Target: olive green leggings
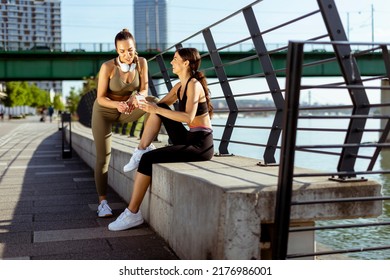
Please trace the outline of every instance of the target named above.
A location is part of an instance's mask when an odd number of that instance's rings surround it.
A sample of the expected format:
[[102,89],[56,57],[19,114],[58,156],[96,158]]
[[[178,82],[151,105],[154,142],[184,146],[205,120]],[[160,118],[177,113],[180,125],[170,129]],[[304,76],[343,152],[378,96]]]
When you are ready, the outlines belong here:
[[[94,141],[96,149],[95,181],[97,192],[99,196],[104,196],[107,194],[108,176],[108,170],[111,154],[111,145],[112,127],[113,123],[121,122],[122,123],[129,123],[137,120],[145,114],[145,112],[137,108],[134,109],[131,114],[126,115],[121,113],[116,109],[107,108],[102,106],[95,100],[93,107],[92,118],[92,122],[91,122]],[[156,102],[159,100],[154,97],[148,96],[147,101],[152,102]]]

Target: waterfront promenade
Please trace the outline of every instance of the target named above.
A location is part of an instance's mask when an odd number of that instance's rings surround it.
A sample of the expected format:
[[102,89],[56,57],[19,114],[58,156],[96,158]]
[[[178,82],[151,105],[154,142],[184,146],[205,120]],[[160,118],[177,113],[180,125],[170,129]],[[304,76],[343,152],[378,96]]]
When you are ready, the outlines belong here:
[[0,259],[77,260],[97,260],[102,259],[141,260],[146,259],[171,260],[178,259],[166,243],[146,223],[135,229],[121,232],[109,232],[106,226],[117,217],[127,205],[112,189],[109,190],[108,199],[114,211],[114,217],[105,219],[97,218],[96,214],[97,204],[97,197],[94,183],[93,170],[81,160],[74,151],[72,158],[62,159],[62,133],[58,128],[57,121],[41,123],[37,115],[20,120],[0,120]]

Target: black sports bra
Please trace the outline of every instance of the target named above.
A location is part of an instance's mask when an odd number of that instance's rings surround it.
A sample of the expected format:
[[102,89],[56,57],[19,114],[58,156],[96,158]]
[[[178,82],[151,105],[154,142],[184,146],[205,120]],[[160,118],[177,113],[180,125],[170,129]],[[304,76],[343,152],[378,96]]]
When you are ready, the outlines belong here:
[[[186,107],[187,97],[186,90],[187,92],[187,86],[189,82],[192,78],[189,78],[185,86],[182,99],[180,99],[180,95],[181,85],[179,88],[177,92],[178,104],[179,111],[185,112]],[[200,102],[199,101],[198,106],[196,113],[196,116],[202,115],[208,112],[208,109],[207,102]]]

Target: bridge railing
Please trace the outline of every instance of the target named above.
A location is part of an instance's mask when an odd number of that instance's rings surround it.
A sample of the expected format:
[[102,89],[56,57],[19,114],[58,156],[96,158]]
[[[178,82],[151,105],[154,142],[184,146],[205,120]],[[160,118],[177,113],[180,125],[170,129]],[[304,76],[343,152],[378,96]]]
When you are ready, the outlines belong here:
[[[309,84],[302,79],[302,73],[309,67],[323,67],[332,61],[305,61],[304,54],[304,47],[309,44],[314,45],[318,42],[291,41],[289,45],[286,88],[286,104],[284,112],[283,134],[278,182],[278,188],[276,205],[273,255],[274,259],[298,258],[309,254],[288,254],[287,247],[289,234],[294,231],[289,225],[291,209],[299,205],[312,205],[324,203],[370,201],[390,201],[388,179],[383,180],[383,195],[376,197],[355,197],[335,199],[327,201],[292,201],[292,191],[293,181],[305,177],[315,177],[328,176],[330,180],[334,180],[342,182],[354,182],[365,181],[368,177],[375,178],[381,181],[379,176],[386,178],[390,171],[385,164],[380,165],[378,159],[386,161],[386,151],[390,146],[388,139],[390,128],[390,98],[385,96],[390,92],[389,80],[390,74],[389,44],[373,43],[357,43],[362,51],[358,52],[351,51],[351,43],[344,41],[335,41],[328,43],[334,50],[334,57],[333,61],[337,61],[343,75],[330,83]],[[341,228],[349,228],[351,235],[353,230],[363,228],[368,231],[378,227],[385,231],[390,225],[389,212],[385,210],[388,206],[384,205],[384,210],[386,214],[378,219],[362,219],[358,222],[344,221],[339,221],[331,225],[326,225],[319,223],[315,226],[306,228],[300,231],[314,231],[331,234]],[[351,98],[351,106],[337,106],[325,108],[320,108],[313,106],[302,106],[300,100],[308,90],[315,91],[325,96],[331,94],[339,95],[343,92]],[[338,165],[329,170],[323,170],[316,173],[298,173],[294,172],[295,161],[299,154],[317,155],[318,162],[327,162],[327,157],[335,157],[338,161]],[[383,66],[387,69],[386,74],[364,78],[360,77],[360,70],[357,62],[362,55],[379,50],[383,57]],[[338,248],[337,253],[342,254],[373,251],[390,250],[390,239],[370,234],[372,247],[367,247],[363,245],[352,247]],[[305,127],[306,120],[321,123],[327,127]],[[333,255],[336,251],[329,250],[317,255]],[[373,95],[378,95],[378,91],[382,95],[373,103]],[[329,109],[336,109],[337,114],[328,115]],[[337,134],[341,134],[344,140],[339,142]],[[319,142],[307,141],[301,139],[317,139]],[[345,126],[333,125],[338,122]]]
[[[150,88],[153,95],[163,96],[170,90],[175,79],[170,66],[164,63],[167,56],[171,57],[176,48],[185,47],[190,47],[193,41],[203,42],[207,47],[207,51],[201,53],[203,60],[211,62],[201,67],[207,76],[217,76],[216,80],[209,82],[210,89],[218,121],[214,122],[214,127],[221,133],[216,133],[216,140],[219,144],[218,149],[219,156],[232,154],[229,150],[232,145],[239,145],[257,147],[259,153],[258,158],[262,157],[261,164],[268,165],[276,164],[280,146],[280,140],[285,103],[284,98],[285,90],[283,77],[287,74],[285,65],[277,64],[273,62],[271,55],[280,52],[287,52],[287,44],[271,49],[267,48],[267,38],[276,33],[284,32],[302,24],[321,24],[323,28],[318,29],[319,34],[310,34],[311,37],[303,39],[319,42],[317,46],[330,46],[325,43],[331,41],[337,32],[336,28],[326,28],[330,23],[335,22],[342,28],[342,24],[337,12],[334,1],[318,1],[319,9],[290,20],[261,30],[254,9],[256,5],[261,5],[260,1],[256,1],[251,4],[179,42],[149,60],[151,65],[159,65],[158,69],[150,69]],[[231,21],[242,26],[242,37],[229,44],[222,46],[217,44],[218,38],[214,34],[214,30],[226,29]],[[247,56],[236,60],[225,61],[222,53],[228,49],[241,44],[250,44],[251,46]],[[245,121],[238,116],[252,116],[264,115],[273,116],[272,122],[266,125],[245,125]],[[242,129],[253,132],[253,136],[262,133],[269,134],[266,141],[260,141],[254,138],[242,139],[241,135]],[[254,64],[252,75],[227,76],[227,72],[231,73],[240,72],[240,68],[248,67],[248,63]],[[334,8],[329,10],[329,5]],[[223,124],[221,118],[225,120]]]
[[[114,42],[71,42],[57,43],[37,44],[33,41],[29,42],[23,41],[11,41],[0,42],[0,51],[23,51],[46,50],[54,52],[116,52]],[[241,43],[232,45],[224,49],[224,51],[231,52],[243,52],[254,51],[253,43]],[[309,45],[307,51],[320,52],[332,51],[327,44],[323,44],[310,47]],[[185,46],[197,48],[201,52],[206,52],[208,51],[206,43],[188,42]],[[286,49],[286,44],[284,43],[270,42],[266,44],[267,49]],[[137,42],[137,49],[141,52],[159,52],[162,50],[150,49],[146,48],[146,43]],[[216,43],[218,49],[226,46],[230,43],[220,43]],[[176,45],[173,43],[166,43],[166,45]],[[359,50],[359,46],[357,44],[356,49],[354,50]]]

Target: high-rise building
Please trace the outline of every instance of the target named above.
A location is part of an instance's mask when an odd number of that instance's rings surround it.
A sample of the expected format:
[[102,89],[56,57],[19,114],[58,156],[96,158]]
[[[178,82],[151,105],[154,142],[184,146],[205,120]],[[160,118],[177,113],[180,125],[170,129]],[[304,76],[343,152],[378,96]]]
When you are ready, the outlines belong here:
[[134,0],[134,34],[137,44],[137,50],[163,50],[167,48],[168,31],[167,30],[167,0]]
[[[0,49],[13,51],[14,50],[45,50],[50,51],[61,50],[61,0],[0,0]],[[62,92],[62,81],[41,81],[36,83],[38,87],[48,91]]]
[[38,46],[42,47],[46,46],[53,50],[61,50],[61,0],[55,0],[0,0],[1,4],[0,9],[0,47],[9,50],[24,50],[33,48]]

